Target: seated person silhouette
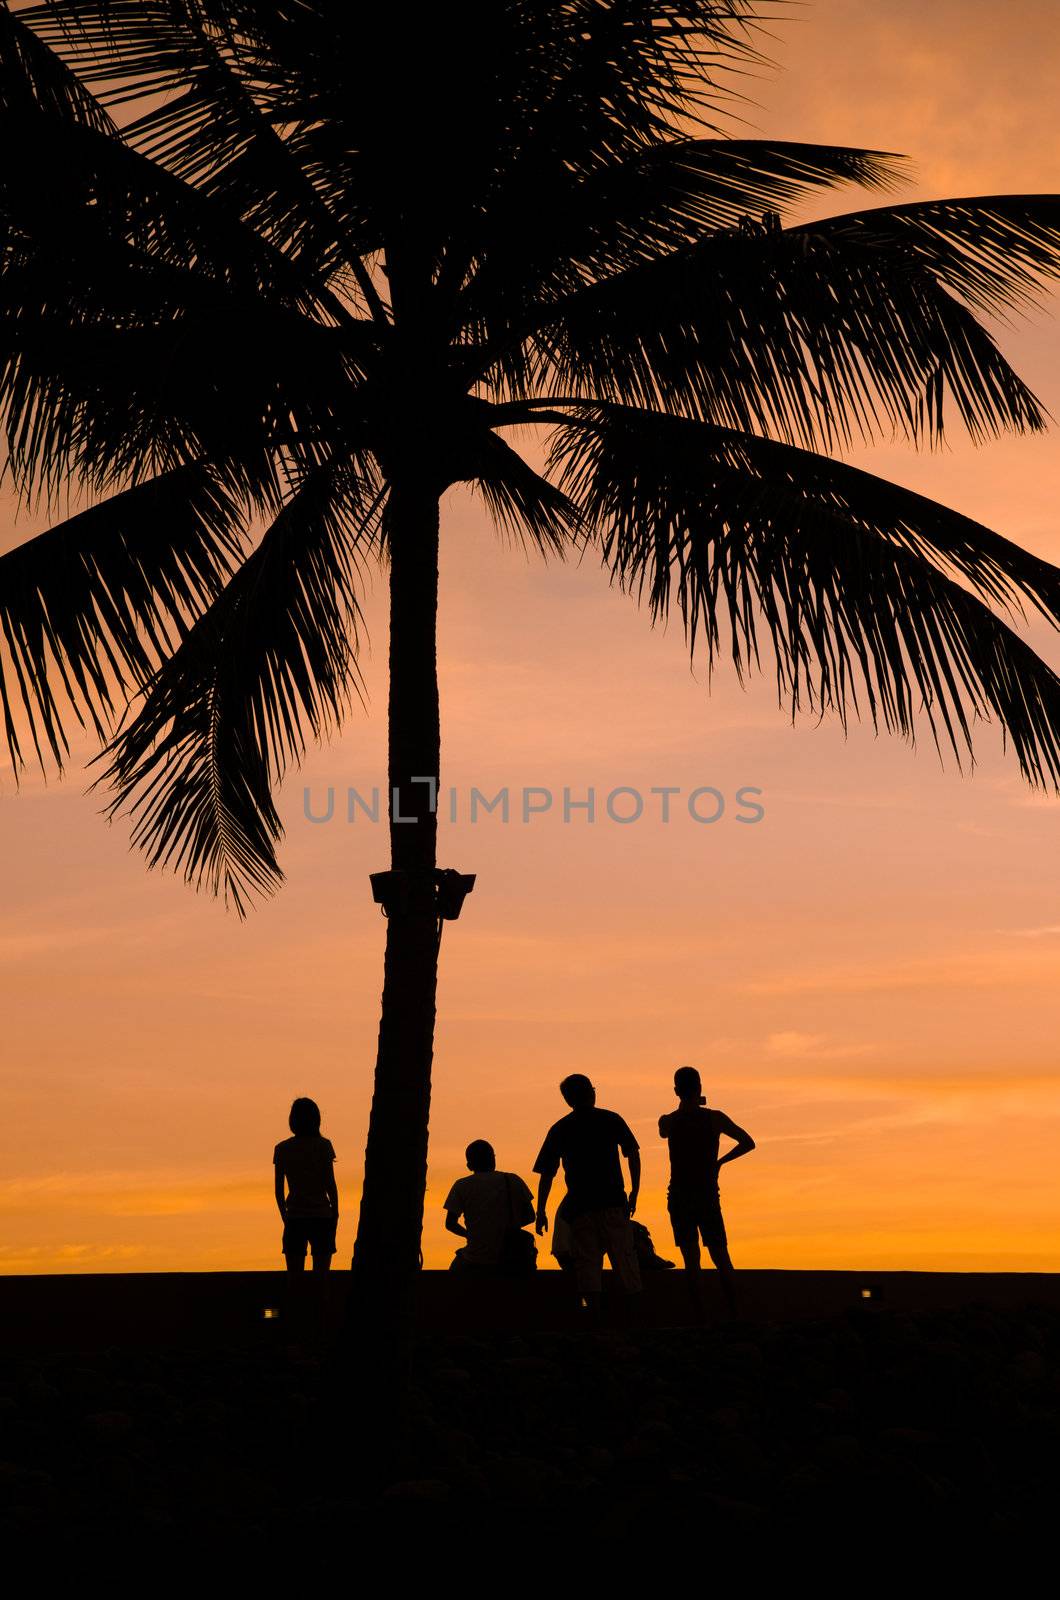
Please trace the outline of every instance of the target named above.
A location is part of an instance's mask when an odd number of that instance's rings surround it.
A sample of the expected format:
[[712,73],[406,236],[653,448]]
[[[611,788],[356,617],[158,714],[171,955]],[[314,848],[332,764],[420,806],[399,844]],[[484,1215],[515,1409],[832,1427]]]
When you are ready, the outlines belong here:
[[[542,1235],[548,1228],[546,1206],[552,1183],[562,1162],[568,1192],[561,1206],[569,1226],[576,1285],[590,1313],[599,1316],[603,1261],[605,1253],[623,1290],[632,1294],[642,1289],[641,1276],[631,1224],[639,1190],[640,1160],[638,1144],[627,1124],[615,1113],[595,1106],[595,1088],[586,1076],[577,1073],[564,1079],[559,1090],[572,1111],[549,1130],[533,1169],[540,1175],[535,1231]],[[630,1174],[630,1194],[627,1200],[619,1152],[626,1156]]]
[[331,1142],[320,1134],[321,1114],[315,1102],[302,1096],[293,1102],[288,1119],[293,1136],[276,1145],[274,1152],[276,1202],[284,1223],[282,1246],[288,1272],[303,1272],[307,1247],[312,1250],[313,1272],[329,1271],[335,1249],[338,1214],[338,1195],[334,1172],[335,1152]]
[[466,1148],[465,1157],[470,1176],[456,1180],[444,1202],[447,1230],[468,1242],[456,1254],[449,1270],[491,1276],[534,1270],[536,1252],[530,1235],[514,1238],[524,1224],[534,1220],[533,1196],[525,1183],[517,1174],[497,1171],[494,1148],[486,1140],[475,1140]]
[[[668,1141],[670,1164],[668,1207],[675,1241],[690,1275],[701,1271],[700,1241],[701,1237],[719,1274],[730,1312],[736,1314],[735,1273],[729,1253],[721,1209],[718,1177],[720,1166],[755,1150],[755,1141],[721,1111],[707,1108],[699,1073],[689,1065],[676,1071],[673,1084],[679,1101],[677,1110],[659,1117],[659,1134]],[[719,1159],[719,1137],[723,1134],[735,1141],[735,1146]],[[699,1280],[693,1278],[690,1282],[697,1308],[701,1308]]]

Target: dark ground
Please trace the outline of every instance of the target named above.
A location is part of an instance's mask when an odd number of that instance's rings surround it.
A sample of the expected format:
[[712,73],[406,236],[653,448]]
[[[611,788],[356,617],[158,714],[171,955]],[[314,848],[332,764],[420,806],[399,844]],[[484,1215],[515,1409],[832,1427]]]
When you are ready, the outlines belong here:
[[7,1538],[90,1554],[114,1543],[156,1549],[269,1541],[278,1525],[325,1528],[336,1536],[453,1528],[473,1513],[499,1529],[508,1518],[554,1529],[561,1522],[613,1540],[678,1522],[703,1535],[779,1540],[925,1538],[939,1545],[971,1536],[1018,1543],[1053,1524],[1060,1488],[1060,1313],[1053,1307],[1017,1311],[973,1306],[948,1312],[902,1313],[875,1307],[799,1324],[487,1336],[427,1335],[418,1344],[409,1416],[393,1437],[393,1468],[383,1476],[360,1465],[356,1421],[337,1412],[327,1349],[260,1342],[213,1351],[154,1348],[43,1353],[7,1359],[0,1382],[0,1527]]

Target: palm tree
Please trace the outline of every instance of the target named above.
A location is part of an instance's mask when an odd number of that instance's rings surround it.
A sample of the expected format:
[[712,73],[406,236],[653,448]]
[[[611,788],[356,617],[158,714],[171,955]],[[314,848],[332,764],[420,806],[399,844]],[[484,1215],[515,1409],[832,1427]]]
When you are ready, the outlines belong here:
[[[851,183],[880,191],[902,172],[899,158],[877,152],[722,137],[713,123],[734,72],[757,60],[750,0],[478,0],[415,11],[330,0],[0,0],[0,133],[11,159],[0,174],[0,395],[9,479],[27,504],[75,489],[84,507],[0,558],[0,607],[7,652],[0,688],[11,759],[63,764],[71,715],[105,741],[103,776],[147,858],[223,895],[239,911],[280,882],[275,786],[357,695],[358,579],[365,562],[384,561],[390,580],[389,787],[412,826],[391,820],[392,884],[378,1053],[355,1264],[364,1281],[410,1290],[422,1225],[439,930],[434,789],[440,773],[436,635],[439,499],[453,483],[476,485],[499,522],[547,552],[593,546],[607,572],[660,616],[677,609],[693,648],[753,669],[764,650],[786,703],[858,715],[909,738],[921,727],[962,755],[978,717],[999,721],[1028,782],[1056,787],[1060,778],[1060,680],[1009,625],[1025,605],[1060,622],[1060,571],[972,520],[834,459],[829,453],[885,431],[937,443],[947,411],[976,437],[1043,428],[1043,411],[975,316],[1023,305],[1060,265],[1060,198],[1020,195],[881,205],[795,227],[780,216],[815,188]],[[542,438],[548,461],[518,453],[511,438]]]

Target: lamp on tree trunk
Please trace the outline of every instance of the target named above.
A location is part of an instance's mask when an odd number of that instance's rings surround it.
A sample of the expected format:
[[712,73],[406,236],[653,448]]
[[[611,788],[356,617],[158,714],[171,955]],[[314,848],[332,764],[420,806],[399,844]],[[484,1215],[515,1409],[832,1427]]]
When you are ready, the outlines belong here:
[[420,879],[432,891],[439,921],[456,920],[459,916],[465,899],[474,887],[477,875],[460,873],[452,869],[437,869],[418,875],[410,871],[397,869],[378,872],[370,875],[374,902],[382,906],[385,917],[406,912]]

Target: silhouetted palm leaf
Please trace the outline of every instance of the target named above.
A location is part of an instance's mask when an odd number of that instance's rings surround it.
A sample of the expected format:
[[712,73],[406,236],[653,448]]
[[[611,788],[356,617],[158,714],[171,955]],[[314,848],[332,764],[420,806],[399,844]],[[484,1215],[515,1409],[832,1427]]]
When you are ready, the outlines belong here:
[[206,467],[190,466],[164,474],[79,513],[0,556],[0,623],[7,646],[10,678],[0,655],[0,688],[9,748],[17,769],[24,760],[13,702],[19,700],[38,759],[42,758],[42,737],[58,765],[69,748],[57,686],[82,726],[87,719],[97,735],[104,735],[129,692],[142,685],[168,655],[193,619],[218,595],[243,553],[241,513]]
[[674,598],[692,643],[702,636],[712,667],[726,643],[738,673],[758,662],[760,630],[773,646],[779,691],[792,707],[857,712],[860,681],[873,723],[912,738],[921,711],[937,739],[940,729],[956,752],[971,748],[969,716],[995,716],[1012,742],[1025,778],[1060,787],[1060,680],[984,602],[1021,615],[1024,601],[1060,628],[1060,570],[969,519],[863,471],[777,442],[693,422],[620,407],[584,408],[556,433],[553,452],[566,490],[598,530],[605,562],[621,584],[647,596],[655,616],[665,616]]
[[80,78],[27,22],[26,18],[10,11],[6,5],[0,8],[0,112],[27,111],[45,116],[59,124],[71,124],[93,128],[102,133],[114,132],[114,124],[105,110],[88,90]]
[[580,532],[580,517],[577,507],[562,491],[535,471],[496,434],[488,434],[483,443],[483,458],[474,479],[498,527],[524,542],[528,540],[543,551],[564,549]]
[[[356,679],[355,562],[362,551],[386,559],[388,530],[371,512],[397,476],[413,477],[417,505],[459,481],[475,486],[504,530],[550,551],[600,533],[610,569],[664,610],[674,593],[690,629],[716,651],[726,617],[741,671],[768,635],[788,701],[857,710],[859,689],[880,724],[910,733],[921,700],[937,733],[963,748],[975,715],[997,716],[1034,781],[1056,781],[1054,677],[993,611],[1027,599],[1056,620],[1055,571],[963,518],[808,451],[887,430],[934,442],[952,413],[973,435],[1042,427],[1042,411],[973,314],[1021,307],[1060,267],[1056,197],[989,197],[882,207],[784,229],[779,214],[820,186],[888,187],[902,159],[879,152],[717,137],[718,107],[756,54],[751,0],[476,0],[417,12],[323,0],[59,0],[10,8],[0,0],[0,136],[23,157],[0,168],[0,397],[8,472],[24,499],[77,487],[117,497],[0,562],[0,604],[11,658],[3,702],[12,757],[26,718],[40,759],[66,750],[59,700],[102,734],[126,691],[145,696],[109,752],[107,774],[147,856],[244,901],[278,879],[273,787],[310,737],[334,724]],[[502,439],[498,429],[537,422],[560,427],[552,482]],[[248,517],[270,520],[262,544],[239,566]],[[61,553],[62,577],[41,570],[47,550]]]
[[54,118],[31,103],[0,108],[0,134],[6,147],[24,150],[19,162],[7,162],[0,171],[4,221],[12,246],[21,236],[29,245],[58,247],[58,238],[65,237],[68,248],[82,248],[82,230],[91,229],[91,239],[124,246],[146,266],[168,264],[237,294],[257,294],[263,302],[333,320],[350,318],[348,309],[329,292],[317,272],[304,270],[216,198],[185,182],[111,133]]
[[329,468],[318,468],[292,493],[257,547],[147,686],[142,707],[109,748],[103,778],[116,792],[110,811],[129,810],[134,822],[133,839],[145,849],[150,865],[177,866],[189,881],[224,893],[243,916],[249,893],[266,891],[283,880],[274,849],[282,831],[271,793],[290,763],[304,754],[306,729],[316,739],[339,722],[358,679],[354,649],[359,611],[354,581],[358,541],[370,543],[377,500],[369,487]]
[[1043,427],[1040,406],[969,311],[941,287],[920,261],[839,235],[756,226],[711,235],[695,245],[601,281],[526,316],[536,321],[534,377],[564,394],[602,395],[625,403],[666,407],[712,421],[828,448],[878,433],[883,423],[914,438],[942,436],[944,403],[949,398],[972,435]]
[[5,413],[8,465],[22,488],[53,490],[73,473],[98,491],[118,479],[208,456],[219,470],[227,457],[239,486],[272,495],[275,477],[263,452],[298,431],[308,440],[327,430],[376,347],[368,324],[332,316],[332,298],[210,201],[119,144],[106,144],[96,132],[49,126],[48,136],[34,137],[33,160],[0,173],[0,405]]
[[1004,195],[920,202],[870,210],[829,218],[792,231],[837,240],[848,240],[870,250],[898,253],[930,272],[935,279],[973,307],[998,314],[1008,308],[1024,309],[1039,302],[1042,281],[1060,277],[1060,198],[1056,195]]
[[525,199],[502,190],[493,197],[479,224],[473,259],[463,263],[471,277],[460,299],[460,313],[466,329],[483,323],[488,331],[478,341],[505,342],[505,318],[518,332],[531,302],[581,289],[587,282],[688,246],[688,238],[735,225],[752,213],[783,208],[815,187],[852,182],[868,188],[887,188],[900,177],[902,159],[879,152],[769,141],[681,140],[652,145],[598,166],[585,175],[561,165],[548,187],[548,207],[526,206]]

